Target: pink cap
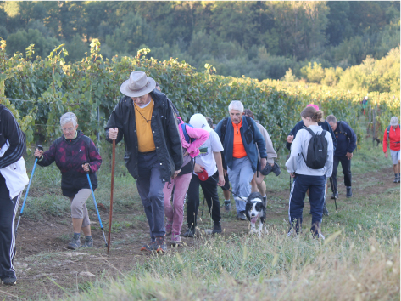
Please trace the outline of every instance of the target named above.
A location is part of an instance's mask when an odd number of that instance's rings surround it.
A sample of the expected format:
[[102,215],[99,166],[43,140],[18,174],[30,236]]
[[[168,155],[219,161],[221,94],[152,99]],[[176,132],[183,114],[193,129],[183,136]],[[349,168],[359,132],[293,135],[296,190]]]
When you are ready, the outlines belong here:
[[317,105],[312,104],[308,104],[307,107],[312,106],[313,107],[318,111],[319,110],[319,106]]

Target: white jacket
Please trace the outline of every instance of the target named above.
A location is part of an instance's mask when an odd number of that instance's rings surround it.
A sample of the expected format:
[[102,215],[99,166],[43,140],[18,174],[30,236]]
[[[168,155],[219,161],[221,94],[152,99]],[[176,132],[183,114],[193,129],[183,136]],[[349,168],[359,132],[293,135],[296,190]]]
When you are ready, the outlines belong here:
[[[5,180],[9,193],[10,198],[12,199],[20,194],[24,190],[26,185],[29,183],[29,179],[27,175],[25,165],[25,161],[22,155],[17,162],[13,163],[6,167],[0,169],[0,172],[3,176]],[[8,141],[3,146],[0,151],[0,156],[1,158],[9,147]]]
[[[291,149],[291,154],[289,158],[286,163],[288,173],[294,173],[307,175],[316,176],[326,175],[326,177],[330,177],[332,172],[333,164],[333,144],[332,139],[330,133],[326,131],[327,149],[327,157],[325,167],[320,169],[312,169],[306,166],[304,158],[307,158],[308,149],[309,145],[309,141],[313,136],[305,129],[300,129],[297,134],[295,139],[293,141]],[[308,127],[316,134],[319,134],[324,130],[319,126],[312,125]]]

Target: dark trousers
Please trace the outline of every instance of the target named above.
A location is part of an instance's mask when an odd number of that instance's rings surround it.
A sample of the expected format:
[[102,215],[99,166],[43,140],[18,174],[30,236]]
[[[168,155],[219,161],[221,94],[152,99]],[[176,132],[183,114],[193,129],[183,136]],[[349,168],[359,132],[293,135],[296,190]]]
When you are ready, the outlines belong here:
[[221,219],[220,214],[220,203],[218,194],[217,190],[218,176],[218,171],[213,176],[204,181],[199,180],[198,176],[194,174],[192,175],[192,179],[188,188],[187,197],[187,222],[188,228],[194,230],[197,224],[197,220],[199,204],[199,186],[202,186],[203,193],[209,208],[209,215],[211,211],[211,213],[214,224],[219,224]]
[[343,169],[344,179],[344,185],[347,186],[351,186],[351,160],[348,160],[348,157],[344,156],[334,156],[333,159],[333,169],[330,181],[331,183],[331,189],[334,193],[338,192],[337,187],[337,169],[340,161]]
[[164,184],[160,176],[160,164],[157,158],[156,152],[143,154],[139,153],[138,158],[138,178],[136,181],[138,192],[141,198],[145,213],[147,217],[150,233],[152,240],[156,237],[165,235],[164,220],[164,196],[163,192]]
[[9,191],[7,187],[4,178],[0,173],[0,278],[3,279],[9,277],[16,277],[14,268],[13,263],[15,252],[15,229],[14,220],[17,210],[18,210],[19,196],[18,196],[11,200],[9,196]]
[[289,220],[292,225],[295,219],[301,223],[302,223],[304,203],[304,200],[306,192],[309,188],[309,200],[311,209],[312,219],[312,225],[316,222],[321,222],[323,213],[323,207],[325,199],[326,189],[326,176],[313,176],[300,174],[296,174],[292,186],[289,202]]

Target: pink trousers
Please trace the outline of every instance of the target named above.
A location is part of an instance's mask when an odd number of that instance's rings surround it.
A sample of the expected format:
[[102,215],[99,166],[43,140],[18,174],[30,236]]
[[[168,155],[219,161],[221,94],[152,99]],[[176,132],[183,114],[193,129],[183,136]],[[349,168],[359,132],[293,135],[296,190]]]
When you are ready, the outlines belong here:
[[[184,199],[187,192],[188,187],[192,178],[192,173],[188,173],[177,177],[174,179],[170,179],[170,183],[166,182],[163,190],[164,196],[164,212],[167,219],[166,228],[172,226],[172,232],[176,235],[180,235],[183,219]],[[173,203],[172,207],[170,200],[172,192],[175,185]]]

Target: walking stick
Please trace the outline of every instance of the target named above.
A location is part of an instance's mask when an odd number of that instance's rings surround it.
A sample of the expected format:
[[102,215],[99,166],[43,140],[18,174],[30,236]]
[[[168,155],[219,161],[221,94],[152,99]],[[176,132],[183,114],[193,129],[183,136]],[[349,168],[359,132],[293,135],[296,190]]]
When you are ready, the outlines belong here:
[[97,215],[102,232],[106,247],[108,246],[108,242],[107,244],[106,239],[104,234],[103,225],[100,216],[97,206],[97,204],[94,193],[92,186],[91,180],[90,179],[88,171],[86,174],[88,181],[92,194],[93,201],[97,212]]
[[[23,204],[20,211],[16,228],[15,233],[16,236],[17,232],[19,225],[20,219],[24,212],[25,205],[28,194],[31,184],[34,173],[36,168],[36,163],[37,165],[38,158],[36,158],[34,164],[31,174],[31,176],[28,185],[25,195],[24,199]],[[43,151],[43,149],[42,145],[39,145],[37,146],[38,150]]]
[[109,222],[108,244],[107,247],[108,247],[107,252],[109,254],[110,245],[111,233],[112,217],[113,207],[113,203],[114,183],[114,179],[115,159],[115,139],[113,139],[112,156],[112,161],[111,180],[111,188],[110,203]]

